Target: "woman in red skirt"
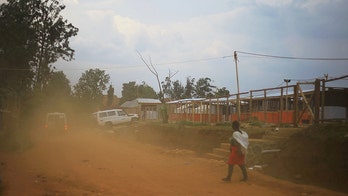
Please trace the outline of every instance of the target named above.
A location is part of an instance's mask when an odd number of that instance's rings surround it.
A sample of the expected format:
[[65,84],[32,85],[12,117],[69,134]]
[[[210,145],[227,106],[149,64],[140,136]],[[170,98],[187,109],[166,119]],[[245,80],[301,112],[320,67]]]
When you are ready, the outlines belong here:
[[244,177],[240,180],[243,181],[247,181],[248,177],[246,168],[245,163],[246,150],[248,146],[248,134],[240,129],[240,125],[238,121],[234,121],[232,124],[232,127],[234,131],[231,138],[230,139],[230,153],[229,158],[227,162],[228,166],[228,173],[227,177],[226,177],[221,180],[228,182],[230,182],[232,176],[234,165],[238,165],[242,171]]

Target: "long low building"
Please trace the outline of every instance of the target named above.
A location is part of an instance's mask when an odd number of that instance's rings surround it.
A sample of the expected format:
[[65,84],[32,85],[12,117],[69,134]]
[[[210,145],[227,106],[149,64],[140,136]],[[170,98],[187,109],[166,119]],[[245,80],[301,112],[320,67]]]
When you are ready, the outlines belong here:
[[317,82],[310,84],[312,88],[304,90],[304,86],[309,84],[302,85],[298,83],[297,85],[287,86],[267,89],[255,90],[248,92],[239,94],[238,98],[236,93],[227,97],[213,98],[195,98],[178,100],[167,102],[169,115],[169,120],[173,122],[180,121],[188,121],[202,123],[211,123],[230,122],[234,120],[258,120],[266,123],[281,124],[293,124],[297,126],[301,124],[309,124],[327,121],[348,121],[348,88],[324,88],[325,86]]

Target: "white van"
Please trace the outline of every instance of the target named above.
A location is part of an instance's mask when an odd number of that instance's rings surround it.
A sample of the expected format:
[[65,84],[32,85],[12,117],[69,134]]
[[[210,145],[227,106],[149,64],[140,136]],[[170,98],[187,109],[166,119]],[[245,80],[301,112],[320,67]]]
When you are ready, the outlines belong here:
[[67,120],[65,113],[53,112],[55,113],[47,113],[46,116],[45,128],[51,130],[61,130],[68,131],[68,127]]
[[127,115],[122,109],[113,109],[111,110],[106,110],[100,111],[93,113],[93,115],[97,121],[98,124],[102,126],[110,126],[118,124],[130,122],[132,121],[132,117]]

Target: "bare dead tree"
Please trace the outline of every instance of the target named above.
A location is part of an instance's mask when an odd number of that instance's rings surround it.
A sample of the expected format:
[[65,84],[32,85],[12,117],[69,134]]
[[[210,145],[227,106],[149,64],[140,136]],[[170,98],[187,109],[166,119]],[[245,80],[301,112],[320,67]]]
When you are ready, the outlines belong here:
[[175,73],[172,73],[170,69],[169,68],[168,77],[170,79],[176,75],[179,71],[175,71]]
[[149,62],[146,61],[143,57],[139,51],[137,51],[138,54],[140,58],[152,74],[155,75],[155,76],[157,80],[158,86],[160,91],[159,93],[159,97],[161,102],[164,103],[164,96],[162,90],[162,88],[160,84],[159,75],[157,71],[152,62],[151,57],[149,57]]
[[151,57],[149,57],[149,62],[146,61],[143,57],[139,51],[137,51],[138,54],[140,58],[152,74],[156,77],[158,85],[160,91],[159,94],[159,98],[163,105],[162,106],[161,110],[163,123],[168,123],[168,117],[167,108],[165,104],[164,96],[161,85],[159,78],[159,75],[157,71],[152,62]]

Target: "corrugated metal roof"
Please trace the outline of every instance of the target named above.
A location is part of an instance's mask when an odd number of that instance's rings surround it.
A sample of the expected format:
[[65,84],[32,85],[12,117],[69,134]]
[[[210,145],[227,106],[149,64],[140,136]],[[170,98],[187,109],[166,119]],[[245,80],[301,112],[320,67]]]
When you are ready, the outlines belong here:
[[[233,96],[217,98],[210,98],[212,99],[204,98],[192,98],[176,100],[168,102],[167,102],[168,104],[185,103],[189,103],[197,101],[208,102],[216,102],[218,101],[223,102],[227,101],[236,100],[236,96],[234,94]],[[278,97],[281,95],[280,91],[278,92],[269,92],[267,93],[267,97]],[[262,98],[264,97],[264,93],[262,92],[258,92],[255,96],[255,93],[254,93],[252,98]],[[293,96],[294,92],[293,93],[293,89],[289,89],[287,95],[289,96]],[[302,90],[303,93],[311,92],[314,90],[310,89],[305,89],[307,90]],[[248,94],[241,97],[239,98],[243,99],[244,98],[249,99],[250,97],[250,95]],[[283,93],[283,96],[285,96],[285,90]]]
[[127,101],[120,106],[122,108],[133,108],[137,107],[141,104],[158,104],[162,103],[157,99],[147,98],[138,98],[136,99],[135,99],[131,101]]
[[132,108],[140,106],[139,105],[137,101],[135,100],[131,100],[133,101],[127,101],[119,106],[122,108]]
[[147,98],[137,98],[136,101],[140,104],[145,104],[143,103],[152,104],[160,104],[161,102],[161,101],[157,99]]
[[168,104],[181,103],[189,103],[195,101],[201,101],[206,99],[204,98],[187,98],[189,99],[184,99],[176,100],[168,102],[167,101]]

